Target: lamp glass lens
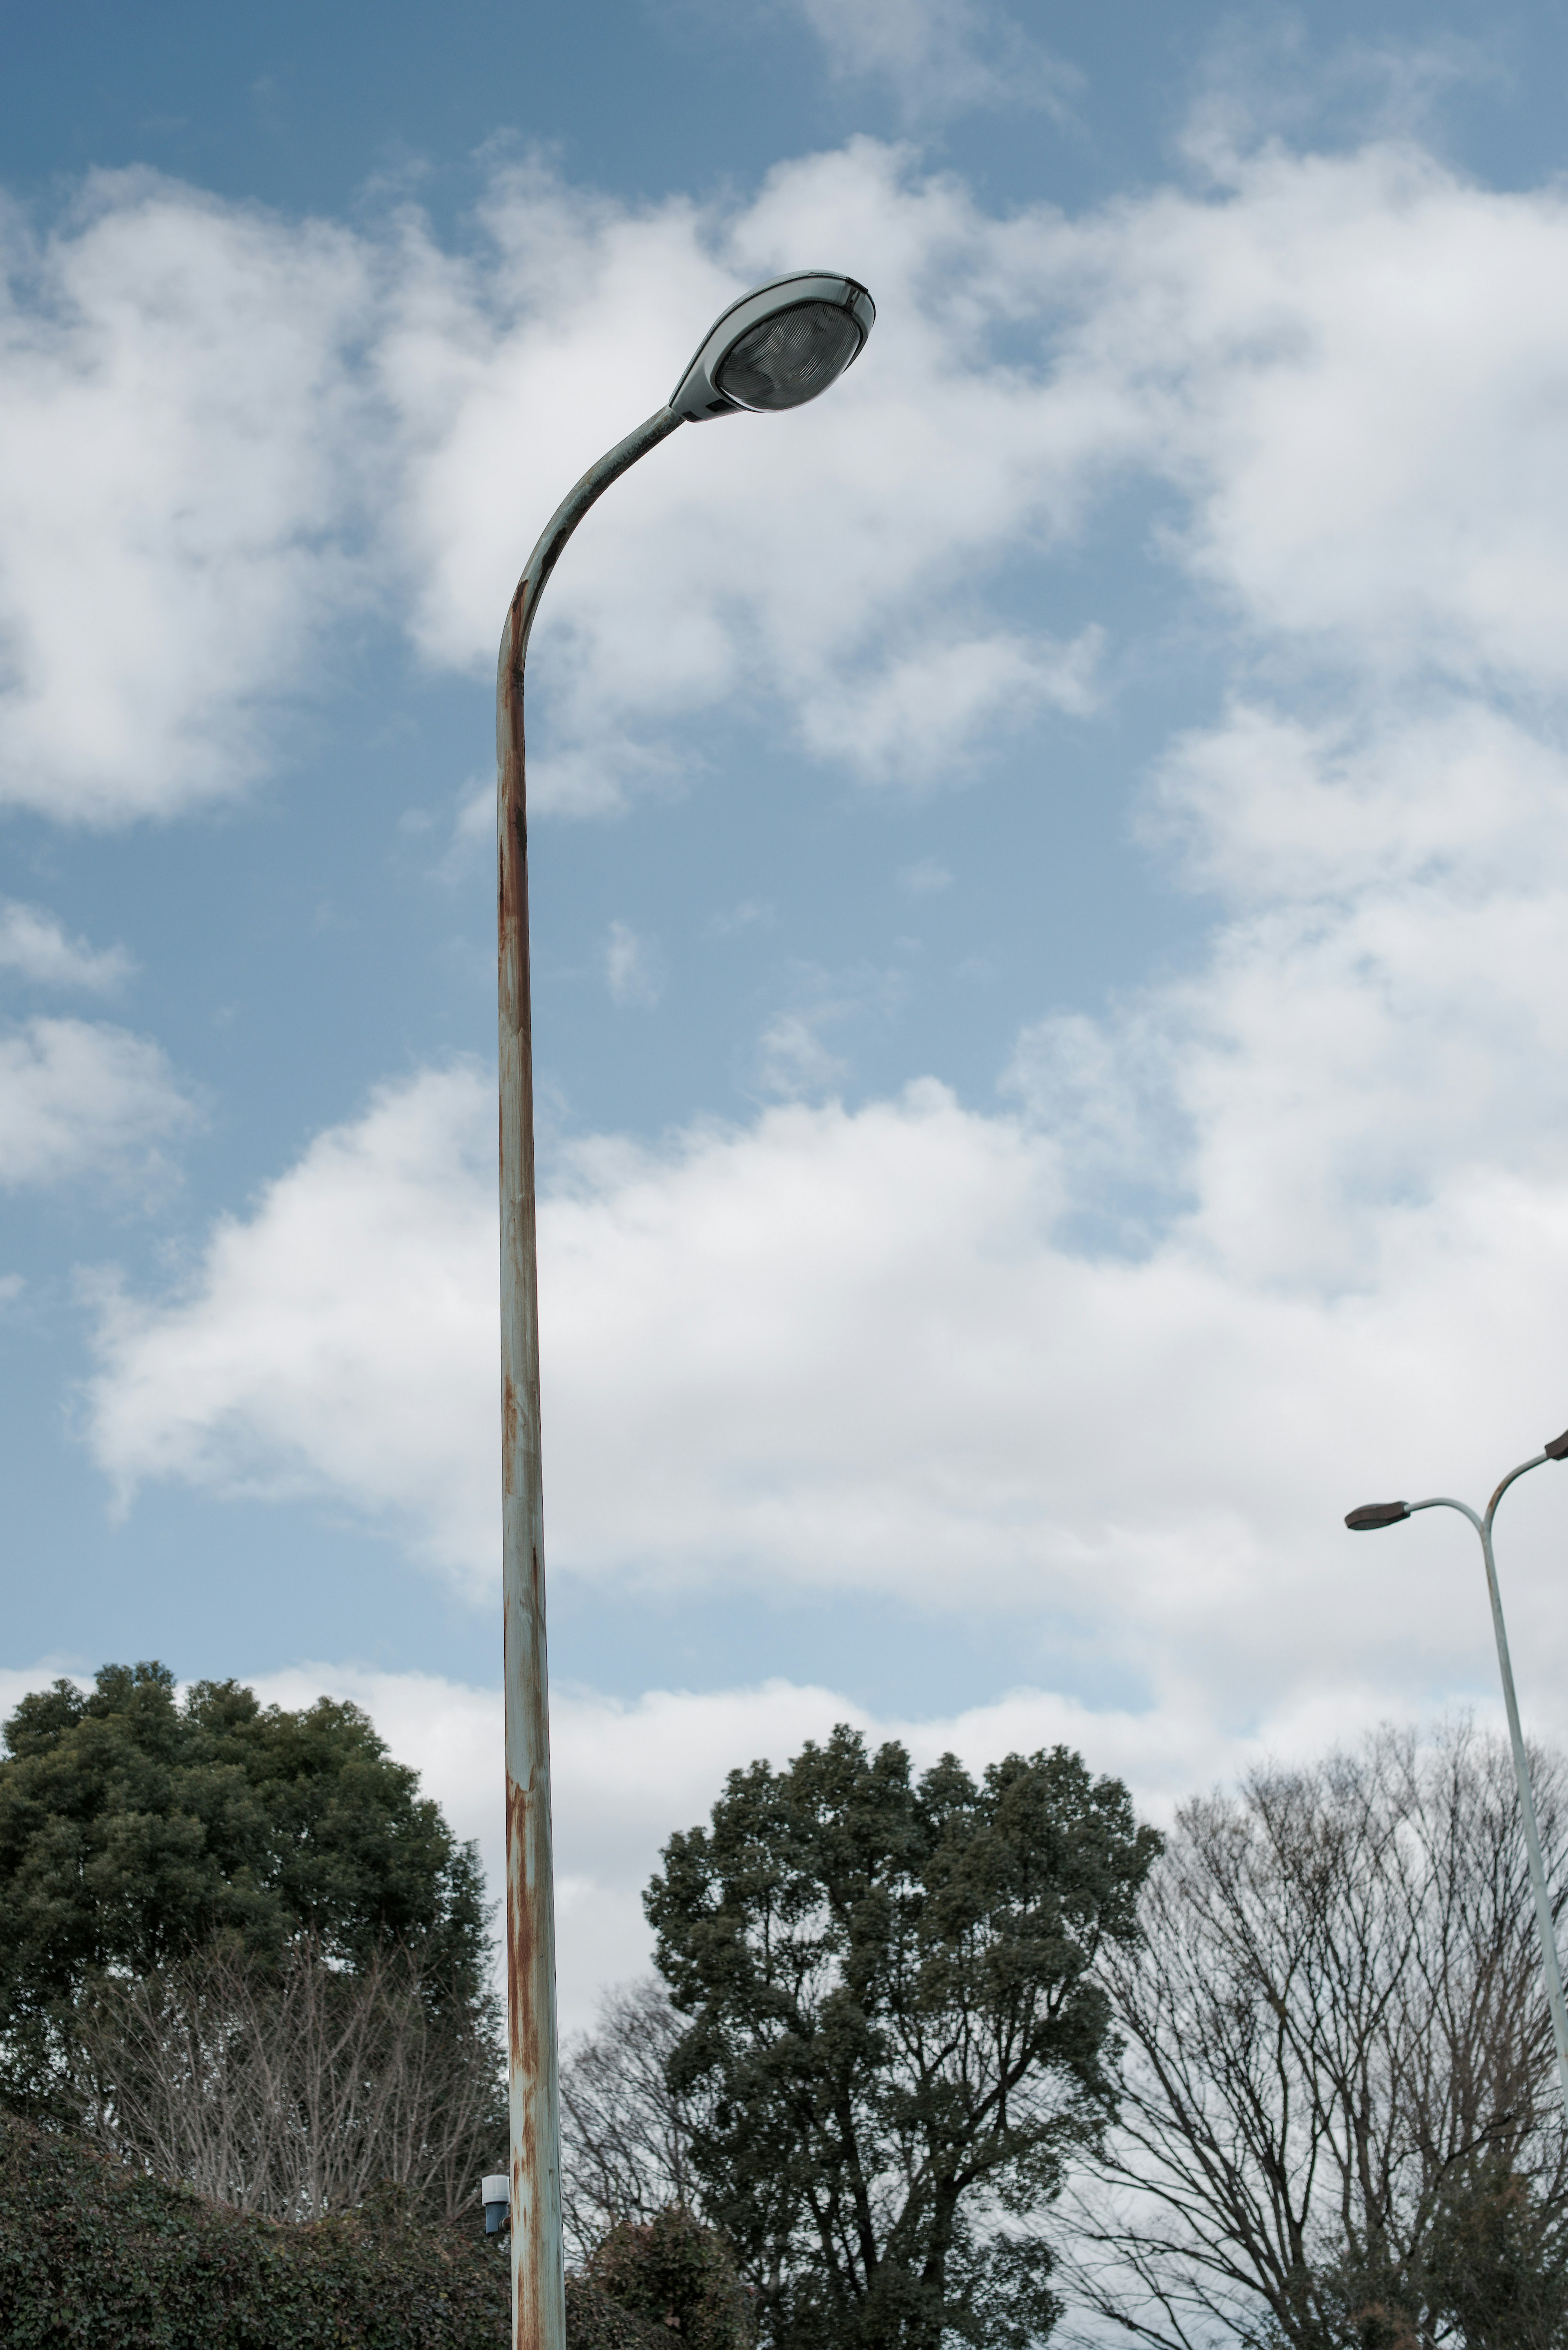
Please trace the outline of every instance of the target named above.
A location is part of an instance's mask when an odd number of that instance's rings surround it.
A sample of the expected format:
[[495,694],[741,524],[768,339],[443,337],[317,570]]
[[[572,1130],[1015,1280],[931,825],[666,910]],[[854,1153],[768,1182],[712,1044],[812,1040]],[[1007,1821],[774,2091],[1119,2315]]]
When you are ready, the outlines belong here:
[[769,318],[744,334],[725,357],[714,379],[719,390],[751,409],[776,411],[805,403],[827,388],[857,355],[862,338],[859,326],[851,315],[837,304],[818,300],[801,303]]

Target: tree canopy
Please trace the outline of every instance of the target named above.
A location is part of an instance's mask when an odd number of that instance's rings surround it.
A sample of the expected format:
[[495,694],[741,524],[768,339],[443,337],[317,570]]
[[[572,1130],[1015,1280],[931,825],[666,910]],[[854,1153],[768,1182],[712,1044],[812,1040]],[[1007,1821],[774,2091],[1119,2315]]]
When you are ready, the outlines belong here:
[[670,2080],[691,2116],[691,2156],[706,2216],[726,2232],[757,2295],[763,2336],[779,2350],[936,2350],[940,2342],[1023,2345],[1047,2331],[1055,2313],[1039,2239],[1010,2240],[999,2220],[1050,2199],[1068,2148],[1096,2136],[1107,2100],[1107,2002],[1090,1972],[1103,1944],[1133,1938],[1137,1894],[1159,1840],[1135,1822],[1127,1791],[1063,1748],[991,1765],[978,1783],[949,1755],[917,1782],[900,1745],[868,1753],[859,1734],[843,1726],[779,1773],[762,1762],[732,1774],[709,1826],[672,1837],[646,1898],[660,1968],[689,2025],[670,2059]]
[[393,1761],[367,1717],[353,1705],[325,1697],[300,1711],[262,1706],[253,1691],[232,1680],[196,1683],[181,1701],[163,1665],[105,1666],[88,1694],[67,1679],[24,1698],[5,1725],[0,1789],[0,2094],[24,2108],[47,2097],[54,2027],[94,1970],[144,1976],[224,1934],[264,1962],[306,1934],[337,1963],[354,1970],[397,1948],[410,1951],[431,1998],[469,2006],[483,1996],[488,1948],[483,1881],[474,1847],[459,1843],[411,1770]]

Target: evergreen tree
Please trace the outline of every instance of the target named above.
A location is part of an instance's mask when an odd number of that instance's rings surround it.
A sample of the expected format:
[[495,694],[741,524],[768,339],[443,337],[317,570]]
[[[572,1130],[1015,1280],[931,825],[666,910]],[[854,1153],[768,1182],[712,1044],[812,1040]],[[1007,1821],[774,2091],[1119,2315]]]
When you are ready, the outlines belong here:
[[1044,2336],[1055,2315],[1047,2254],[1036,2238],[1010,2239],[1002,2222],[1052,2197],[1067,2150],[1095,2137],[1107,2104],[1107,2004],[1090,1972],[1103,1941],[1133,1937],[1137,1895],[1158,1839],[1135,1824],[1127,1793],[1064,1748],[990,1766],[979,1784],[949,1755],[916,1783],[901,1746],[869,1754],[858,1734],[842,1726],[780,1773],[761,1762],[732,1774],[710,1825],[673,1837],[646,1898],[661,1970],[690,2024],[670,2060],[670,2078],[694,2115],[691,2155],[706,2215],[733,2243],[773,2350],[937,2350],[940,2343],[1023,2346]]
[[410,1768],[393,1762],[367,1717],[353,1705],[326,1698],[298,1712],[262,1704],[234,1680],[197,1683],[181,1703],[166,1667],[149,1663],[102,1668],[88,1695],[66,1679],[24,1698],[4,1730],[6,1755],[0,1762],[0,2098],[17,2110],[51,2110],[58,2097],[61,2036],[83,1984],[97,1971],[142,1977],[225,1935],[260,1961],[276,1960],[297,1937],[308,1936],[337,1963],[353,1970],[400,1949],[414,1958],[426,1995],[436,2006],[469,2010],[483,2001],[488,1950],[483,1885],[474,1847],[459,1843]]

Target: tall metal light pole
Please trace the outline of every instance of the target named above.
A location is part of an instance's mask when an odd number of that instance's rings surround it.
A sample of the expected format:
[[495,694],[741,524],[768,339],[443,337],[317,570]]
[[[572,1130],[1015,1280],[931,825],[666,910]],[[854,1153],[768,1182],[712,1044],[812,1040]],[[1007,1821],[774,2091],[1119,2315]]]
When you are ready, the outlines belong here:
[[524,673],[527,642],[542,591],[571,534],[605,489],[683,422],[797,407],[822,392],[859,356],[876,316],[869,294],[854,279],[816,270],[774,280],[731,306],[711,329],[668,404],[606,454],[578,483],[541,536],[514,595],[502,640],[497,674],[499,1048],[504,1654],[507,1865],[506,1908],[514,2350],[566,2350],[560,2196],[556,2022],[542,1494],[524,727]]
[[1419,1511],[1440,1506],[1459,1511],[1476,1528],[1481,1544],[1521,1815],[1523,1823],[1543,1970],[1563,2095],[1564,2118],[1568,2121],[1568,2022],[1552,1916],[1513,1679],[1492,1541],[1493,1523],[1501,1497],[1520,1477],[1547,1461],[1568,1459],[1567,1431],[1503,1477],[1481,1516],[1463,1502],[1448,1497],[1434,1497],[1412,1503],[1402,1502],[1362,1505],[1347,1513],[1345,1523],[1353,1531],[1375,1530],[1397,1523]]

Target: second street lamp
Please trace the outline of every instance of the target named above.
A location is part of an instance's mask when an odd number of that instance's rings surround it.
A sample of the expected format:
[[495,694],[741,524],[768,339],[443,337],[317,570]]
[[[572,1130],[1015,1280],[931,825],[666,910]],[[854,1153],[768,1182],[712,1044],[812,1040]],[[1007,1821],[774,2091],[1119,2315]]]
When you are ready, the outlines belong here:
[[1568,2119],[1568,2022],[1552,1909],[1515,1690],[1492,1542],[1493,1524],[1501,1499],[1519,1478],[1547,1461],[1568,1460],[1568,1430],[1506,1475],[1493,1492],[1483,1517],[1464,1503],[1446,1496],[1412,1503],[1397,1502],[1365,1504],[1350,1512],[1344,1522],[1353,1531],[1380,1530],[1431,1507],[1448,1507],[1460,1513],[1476,1528],[1481,1544],[1527,1852],[1548,2001],[1565,2116]]
[[506,1788],[506,1924],[514,2350],[566,2350],[560,2196],[557,2051],[542,1497],[523,681],[527,643],[541,593],[572,533],[606,488],[683,423],[801,406],[829,387],[860,353],[876,317],[870,295],[853,278],[812,270],[769,282],[730,307],[714,324],[666,404],[603,457],[578,483],[545,527],[517,585],[503,635],[497,673],[498,957],[504,1520],[503,1539]]

